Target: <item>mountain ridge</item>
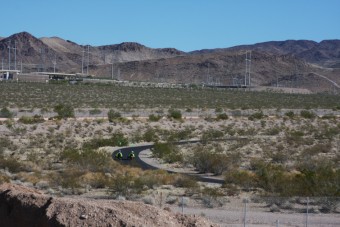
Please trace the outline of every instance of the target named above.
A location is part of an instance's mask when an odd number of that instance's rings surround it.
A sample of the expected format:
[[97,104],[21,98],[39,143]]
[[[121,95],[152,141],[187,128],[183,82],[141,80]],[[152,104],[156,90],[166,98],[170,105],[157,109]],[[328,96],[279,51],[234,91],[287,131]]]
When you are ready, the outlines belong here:
[[[0,55],[4,59],[8,59],[8,44],[11,43],[11,69],[18,66],[19,62],[23,61],[23,72],[40,71],[53,71],[55,66],[57,72],[77,73],[86,71],[95,76],[114,78],[122,80],[131,80],[157,82],[221,84],[223,83],[244,84],[245,64],[245,51],[252,51],[252,63],[251,72],[254,77],[252,84],[257,85],[279,84],[280,81],[287,85],[296,80],[310,80],[309,84],[311,89],[318,90],[319,81],[314,83],[310,78],[320,74],[340,84],[339,72],[340,64],[340,40],[325,40],[318,42],[306,40],[271,41],[249,45],[242,45],[226,48],[206,49],[188,52],[181,51],[174,48],[151,48],[135,42],[125,42],[118,44],[95,46],[80,45],[72,41],[63,39],[56,36],[37,38],[27,32],[20,32],[0,40]],[[14,65],[14,42],[17,48],[16,54],[17,66]],[[8,69],[8,61],[3,61],[3,67]]]

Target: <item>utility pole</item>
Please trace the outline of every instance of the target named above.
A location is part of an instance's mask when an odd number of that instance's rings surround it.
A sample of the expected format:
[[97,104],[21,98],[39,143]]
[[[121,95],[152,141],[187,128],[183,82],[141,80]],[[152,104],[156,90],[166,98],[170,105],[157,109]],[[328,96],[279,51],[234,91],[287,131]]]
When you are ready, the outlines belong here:
[[87,54],[88,52],[87,59],[87,73],[86,74],[88,75],[89,61],[89,45],[87,45]]
[[17,68],[16,55],[16,49],[17,51],[16,45],[16,41],[14,42],[15,44],[14,48],[15,52],[15,66],[14,67],[16,71]]
[[111,78],[113,81],[113,63],[111,63]]
[[245,78],[245,84],[243,85],[247,86],[247,81],[248,79],[248,84],[250,87],[251,83],[251,76],[250,72],[251,68],[251,51],[246,51],[246,57],[245,61],[246,63]]
[[83,46],[82,53],[82,71],[81,71],[83,75],[84,63],[84,56],[85,50]]
[[9,53],[8,62],[8,70],[10,70],[10,49],[11,49],[10,45],[10,41],[8,41],[8,49]]
[[56,54],[55,57],[53,61],[52,62],[54,66],[54,72],[55,74],[56,65],[57,61],[56,63]]

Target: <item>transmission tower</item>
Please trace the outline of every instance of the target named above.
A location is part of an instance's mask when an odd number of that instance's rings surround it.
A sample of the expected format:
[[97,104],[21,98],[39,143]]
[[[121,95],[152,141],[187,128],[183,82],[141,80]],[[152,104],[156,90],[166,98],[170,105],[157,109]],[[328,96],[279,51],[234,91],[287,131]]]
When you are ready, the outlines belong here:
[[14,67],[15,71],[17,68],[16,55],[17,48],[16,45],[16,41],[13,43],[15,44],[13,50],[14,48],[15,53],[14,51],[15,57],[15,61]]
[[87,73],[86,74],[88,75],[89,61],[89,57],[90,53],[89,49],[90,47],[91,46],[87,45]]
[[246,87],[248,83],[249,87],[251,86],[251,51],[246,51],[246,56],[245,60],[246,64],[245,73],[245,84],[244,84]]
[[56,65],[57,63],[56,54],[53,61],[52,60],[54,71],[55,74]]
[[83,75],[84,63],[84,56],[85,50],[83,46],[82,55],[82,73]]
[[11,62],[11,59],[10,55],[11,51],[10,50],[11,50],[10,41],[8,41],[8,52],[9,50],[8,58],[8,70],[12,69],[11,68],[10,66]]

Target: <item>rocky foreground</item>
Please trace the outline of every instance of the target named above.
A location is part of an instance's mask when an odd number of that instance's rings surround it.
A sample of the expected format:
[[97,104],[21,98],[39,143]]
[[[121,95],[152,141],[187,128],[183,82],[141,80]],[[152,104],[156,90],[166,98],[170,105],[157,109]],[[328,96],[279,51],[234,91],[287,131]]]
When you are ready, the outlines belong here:
[[173,213],[167,210],[161,210],[156,207],[136,202],[126,201],[100,200],[77,198],[61,198],[48,196],[37,190],[18,185],[8,184],[2,184],[0,187],[0,226],[94,226],[187,226],[217,226],[201,217],[178,214]]

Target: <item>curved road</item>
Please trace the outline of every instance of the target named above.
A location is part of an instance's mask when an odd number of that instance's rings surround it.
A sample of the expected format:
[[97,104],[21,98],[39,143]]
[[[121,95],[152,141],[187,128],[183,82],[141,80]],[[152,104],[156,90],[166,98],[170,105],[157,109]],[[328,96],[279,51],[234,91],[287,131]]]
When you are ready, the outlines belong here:
[[[122,162],[131,163],[131,161],[126,159],[127,155],[133,150],[135,154],[135,158],[134,161],[138,166],[145,170],[148,169],[159,169],[155,167],[146,163],[140,159],[139,154],[141,151],[152,148],[154,145],[152,144],[150,145],[145,145],[130,147],[126,147],[115,150],[112,154],[112,158],[115,159],[115,156],[119,150],[121,150],[123,154],[123,158]],[[202,182],[203,182],[224,184],[224,180],[212,178],[205,176],[201,176],[197,174],[186,174],[186,175],[197,178],[195,179]],[[176,145],[179,145],[191,143],[197,143],[202,141],[200,140],[192,140],[190,141],[183,141],[175,142]],[[228,139],[219,139],[213,141],[223,140],[227,140],[246,139],[244,138],[232,138]],[[167,171],[170,173],[175,173],[177,172],[171,171]]]

